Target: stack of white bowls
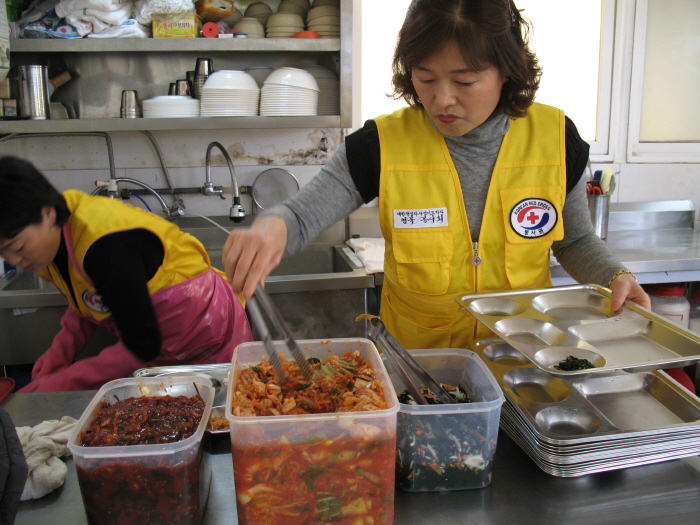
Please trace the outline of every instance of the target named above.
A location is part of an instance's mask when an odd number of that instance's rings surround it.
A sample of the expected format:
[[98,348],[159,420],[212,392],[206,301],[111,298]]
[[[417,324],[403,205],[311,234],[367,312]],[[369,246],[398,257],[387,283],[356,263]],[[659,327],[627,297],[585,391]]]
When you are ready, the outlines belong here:
[[317,32],[320,37],[333,38],[338,38],[340,35],[340,8],[335,5],[318,5],[314,2],[314,6],[308,11],[306,21],[308,30]]
[[317,115],[317,110],[319,90],[318,84],[312,74],[302,69],[283,67],[272,72],[265,81],[261,90],[260,109],[260,115],[267,116],[298,116]]
[[233,31],[234,35],[241,34],[247,35],[247,38],[265,38],[265,28],[261,22],[256,17],[244,17],[234,24],[232,31]]
[[163,95],[142,101],[143,118],[187,118],[200,116],[199,104],[198,100],[188,96],[170,95]]
[[295,13],[278,13],[273,14],[269,17],[266,29],[266,36],[269,38],[288,38],[293,37],[295,33],[304,31],[304,20],[303,16]]
[[340,115],[340,92],[339,79],[337,74],[331,70],[321,65],[313,65],[303,68],[313,75],[316,80],[320,90],[318,100],[317,115]]
[[246,8],[244,16],[248,18],[255,18],[259,20],[265,28],[268,18],[273,12],[271,7],[267,4],[263,2],[254,2]]
[[257,116],[260,96],[260,90],[254,78],[243,71],[231,70],[222,70],[211,74],[207,79],[201,90],[200,109],[200,116]]
[[292,13],[299,14],[306,18],[307,12],[311,9],[311,4],[310,0],[281,0],[278,9],[278,13]]

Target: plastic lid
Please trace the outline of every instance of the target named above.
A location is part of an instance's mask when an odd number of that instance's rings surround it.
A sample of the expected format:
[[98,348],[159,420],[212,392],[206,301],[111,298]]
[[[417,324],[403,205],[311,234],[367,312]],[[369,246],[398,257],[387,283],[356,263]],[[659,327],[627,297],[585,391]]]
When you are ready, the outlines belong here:
[[650,288],[648,293],[658,296],[670,297],[681,296],[685,294],[685,290],[683,285],[667,284],[669,285],[656,285]]
[[697,302],[700,302],[700,289],[699,289],[695,291],[692,297],[693,300]]

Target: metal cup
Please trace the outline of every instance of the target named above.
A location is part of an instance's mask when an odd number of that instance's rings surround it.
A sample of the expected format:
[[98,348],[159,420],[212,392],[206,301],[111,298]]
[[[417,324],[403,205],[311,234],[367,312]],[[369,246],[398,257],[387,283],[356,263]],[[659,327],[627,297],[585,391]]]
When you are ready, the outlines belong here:
[[48,91],[48,67],[40,65],[23,65],[16,68],[15,79],[17,81],[19,96],[19,115],[34,120],[39,120],[50,119],[50,105]]
[[171,83],[170,82],[168,95],[176,95],[177,88],[177,84],[175,83]]
[[588,204],[591,220],[596,233],[601,239],[605,239],[607,237],[608,229],[610,195],[588,195]]
[[120,114],[121,118],[139,118],[141,114],[137,91],[131,90],[122,90],[122,96]]
[[189,85],[188,81],[180,79],[176,81],[176,94],[179,95],[190,96],[190,92]]
[[186,74],[186,78],[187,82],[188,82],[190,95],[193,96],[194,94],[194,87],[195,71],[187,71]]
[[208,58],[197,58],[196,63],[195,69],[194,71],[195,75],[201,75],[208,76],[214,72],[212,59]]

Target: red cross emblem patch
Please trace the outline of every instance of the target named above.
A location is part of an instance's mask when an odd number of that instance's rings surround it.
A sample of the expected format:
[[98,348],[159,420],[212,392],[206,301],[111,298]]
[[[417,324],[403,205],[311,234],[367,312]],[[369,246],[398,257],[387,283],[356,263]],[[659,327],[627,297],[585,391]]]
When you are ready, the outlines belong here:
[[513,229],[519,236],[527,238],[536,238],[543,237],[553,229],[557,223],[558,219],[558,214],[557,210],[553,204],[545,199],[533,198],[528,198],[517,203],[512,209],[510,213],[510,222]]
[[109,308],[102,303],[102,299],[100,295],[95,292],[89,291],[89,290],[84,292],[82,297],[84,302],[88,308],[96,312],[101,313],[109,313]]

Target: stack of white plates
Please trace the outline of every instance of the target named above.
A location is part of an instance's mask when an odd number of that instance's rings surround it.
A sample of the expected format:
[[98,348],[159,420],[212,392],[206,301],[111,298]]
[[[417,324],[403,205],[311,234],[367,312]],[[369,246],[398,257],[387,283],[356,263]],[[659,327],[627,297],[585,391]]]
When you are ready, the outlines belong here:
[[298,116],[317,115],[319,88],[313,75],[302,69],[283,67],[272,72],[265,81],[261,90],[260,109],[260,115],[267,116]]
[[257,116],[258,110],[260,91],[254,78],[243,71],[229,70],[223,70],[216,72],[209,76],[201,90],[200,109],[200,116]]
[[340,35],[340,8],[334,5],[314,5],[308,12],[306,20],[308,30],[317,32],[320,37],[333,38],[338,38]]
[[143,118],[182,118],[197,117],[200,115],[199,106],[199,101],[188,96],[169,95],[165,95],[142,101]]
[[314,65],[303,68],[313,75],[316,80],[320,90],[318,100],[317,115],[340,115],[340,93],[339,78],[332,70],[320,65]]

